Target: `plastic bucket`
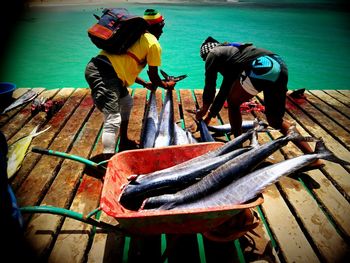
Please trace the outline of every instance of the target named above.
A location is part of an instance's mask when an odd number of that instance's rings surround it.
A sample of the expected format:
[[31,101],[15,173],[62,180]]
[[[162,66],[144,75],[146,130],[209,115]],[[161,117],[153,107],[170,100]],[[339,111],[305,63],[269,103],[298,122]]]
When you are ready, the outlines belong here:
[[16,85],[12,83],[8,82],[0,82],[0,100],[2,104],[5,103],[9,103],[12,98],[13,91],[16,89]]

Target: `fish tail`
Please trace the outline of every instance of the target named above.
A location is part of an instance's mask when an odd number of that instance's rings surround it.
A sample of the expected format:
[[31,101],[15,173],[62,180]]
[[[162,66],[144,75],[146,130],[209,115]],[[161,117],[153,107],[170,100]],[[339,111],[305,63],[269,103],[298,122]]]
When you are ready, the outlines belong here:
[[262,132],[267,131],[268,124],[264,122],[258,120],[260,119],[256,118],[254,120],[254,130],[258,132]]
[[39,130],[39,125],[37,125],[29,134],[18,139],[9,146],[11,146],[20,141],[26,138],[26,139],[30,138],[30,139],[44,132],[50,128],[52,126],[50,126],[44,130],[37,132],[38,128]]
[[286,138],[294,142],[300,141],[313,142],[317,141],[319,140],[311,136],[305,136],[301,135],[297,129],[295,124],[293,124],[288,130]]
[[39,127],[39,126],[40,125],[36,126],[30,134],[30,136],[34,137],[41,134],[42,133],[48,130],[48,128],[49,130],[51,126],[50,126],[43,130],[38,132],[37,131]]
[[322,159],[337,163],[343,165],[350,165],[350,162],[344,160],[334,155],[334,153],[329,150],[325,145],[324,141],[321,139],[319,139],[316,143],[315,149],[315,153],[318,154],[320,159]]
[[250,146],[254,148],[258,147],[259,146],[258,135],[258,131],[256,130],[254,130],[251,136],[250,142]]

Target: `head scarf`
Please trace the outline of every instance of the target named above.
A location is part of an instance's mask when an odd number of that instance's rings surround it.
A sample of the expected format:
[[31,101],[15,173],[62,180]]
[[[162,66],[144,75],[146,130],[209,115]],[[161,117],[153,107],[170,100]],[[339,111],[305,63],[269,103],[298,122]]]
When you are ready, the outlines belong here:
[[153,9],[146,9],[143,17],[151,26],[157,24],[164,24],[164,19],[163,17],[157,10]]
[[221,44],[218,41],[211,37],[208,37],[202,44],[200,48],[200,55],[203,60],[205,60],[205,59],[209,53],[212,49]]

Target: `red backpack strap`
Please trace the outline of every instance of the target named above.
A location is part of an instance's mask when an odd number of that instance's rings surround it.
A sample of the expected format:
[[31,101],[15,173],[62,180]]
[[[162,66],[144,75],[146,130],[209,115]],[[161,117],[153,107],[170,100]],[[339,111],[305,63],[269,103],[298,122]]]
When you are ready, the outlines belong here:
[[138,65],[144,66],[146,65],[146,61],[143,61],[139,59],[136,55],[129,51],[128,50],[126,54],[132,58],[136,61]]

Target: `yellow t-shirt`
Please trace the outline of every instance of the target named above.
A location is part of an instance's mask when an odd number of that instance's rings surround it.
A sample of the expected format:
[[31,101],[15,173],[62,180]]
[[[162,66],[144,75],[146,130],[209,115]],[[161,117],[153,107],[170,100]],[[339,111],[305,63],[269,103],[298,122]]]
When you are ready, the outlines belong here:
[[127,50],[137,57],[141,61],[145,63],[139,65],[134,58],[127,54],[118,55],[109,53],[103,50],[99,54],[106,56],[110,61],[119,78],[121,79],[126,87],[131,86],[135,82],[136,78],[147,64],[150,66],[161,66],[161,47],[156,37],[149,33],[145,33]]

